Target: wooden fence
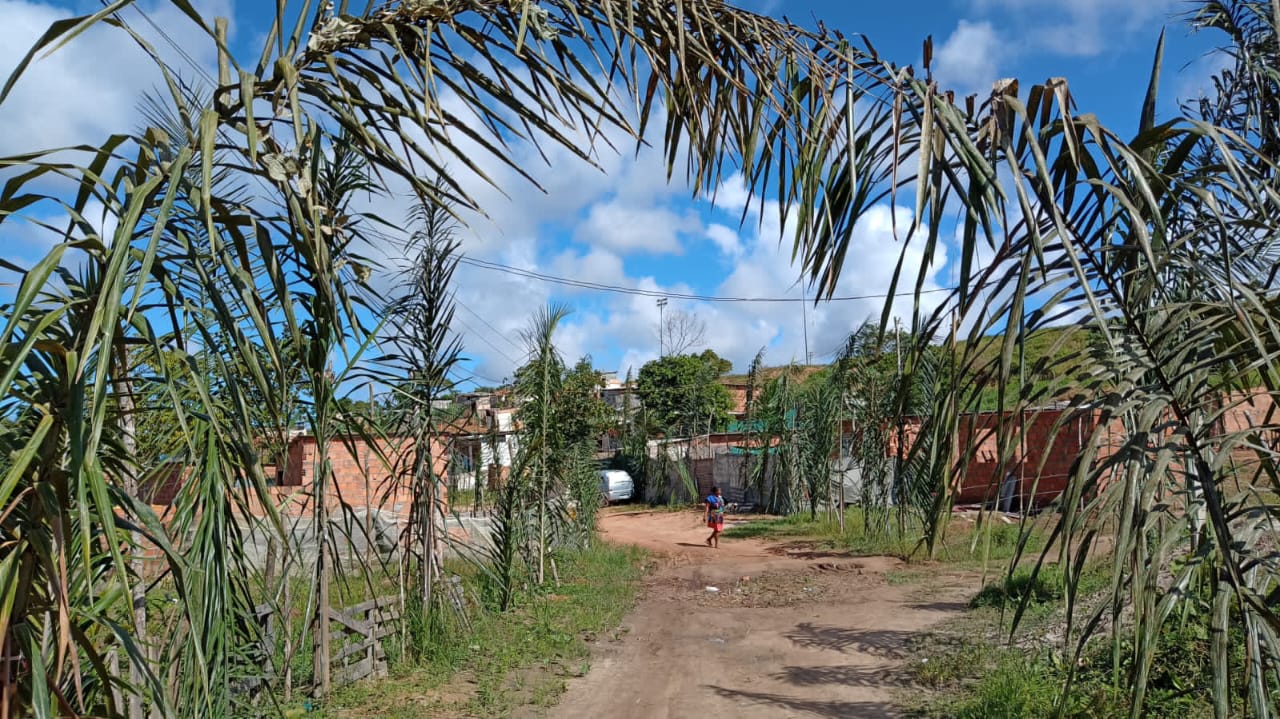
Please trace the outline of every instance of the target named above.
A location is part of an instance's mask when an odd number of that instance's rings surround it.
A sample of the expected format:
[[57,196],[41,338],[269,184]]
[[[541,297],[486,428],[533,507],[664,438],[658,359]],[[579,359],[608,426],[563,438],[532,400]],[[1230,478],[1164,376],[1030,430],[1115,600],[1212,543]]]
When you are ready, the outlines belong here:
[[382,639],[394,633],[400,614],[398,597],[387,596],[369,600],[345,609],[335,611],[330,614],[330,621],[340,626],[330,637],[337,649],[332,659],[333,680],[336,685],[348,684],[366,678],[388,675],[388,667]]
[[[399,597],[391,595],[373,599],[342,609],[334,609],[329,612],[329,620],[333,629],[331,636],[332,648],[330,659],[332,681],[337,687],[367,678],[388,675],[388,662],[383,640],[397,631],[400,614]],[[268,604],[256,606],[255,613],[262,632],[268,677],[275,678],[279,670],[284,670],[284,682],[292,685],[291,673],[284,667],[274,667],[279,630],[288,631],[288,626],[280,627],[276,611]]]

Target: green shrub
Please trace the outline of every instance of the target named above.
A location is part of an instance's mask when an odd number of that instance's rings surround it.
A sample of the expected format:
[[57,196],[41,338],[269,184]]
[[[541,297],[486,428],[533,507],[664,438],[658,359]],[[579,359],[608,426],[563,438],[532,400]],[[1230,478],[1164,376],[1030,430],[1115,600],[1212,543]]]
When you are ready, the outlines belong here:
[[978,683],[969,699],[956,706],[954,716],[958,719],[1039,719],[1053,715],[1054,703],[1059,687],[1058,678],[1037,662],[1024,661],[1021,657],[1009,656],[1004,659]]
[[1064,596],[1065,584],[1062,572],[1054,566],[1043,566],[1037,573],[1029,569],[1018,569],[1014,574],[989,583],[969,602],[972,608],[990,607],[1000,607],[1017,604],[1030,593],[1029,602],[1037,604],[1058,600]]
[[[1036,571],[1029,567],[1017,569],[1011,577],[1007,575],[996,581],[988,583],[970,602],[971,608],[1015,606],[1029,593],[1028,604],[1037,605],[1062,600],[1066,593],[1066,577],[1058,565],[1043,565]],[[1096,569],[1086,569],[1077,583],[1077,594],[1083,596],[1091,594],[1105,588],[1107,581],[1105,574]]]

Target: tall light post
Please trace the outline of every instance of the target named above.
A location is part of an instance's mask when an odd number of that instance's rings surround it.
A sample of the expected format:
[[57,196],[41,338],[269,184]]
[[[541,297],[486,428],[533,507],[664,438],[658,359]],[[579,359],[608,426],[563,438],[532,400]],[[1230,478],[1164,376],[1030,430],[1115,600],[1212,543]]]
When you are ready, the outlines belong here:
[[663,336],[665,327],[664,322],[664,309],[668,302],[668,298],[662,297],[655,300],[660,312],[659,336],[660,346],[660,358],[665,356],[664,345],[664,340]]

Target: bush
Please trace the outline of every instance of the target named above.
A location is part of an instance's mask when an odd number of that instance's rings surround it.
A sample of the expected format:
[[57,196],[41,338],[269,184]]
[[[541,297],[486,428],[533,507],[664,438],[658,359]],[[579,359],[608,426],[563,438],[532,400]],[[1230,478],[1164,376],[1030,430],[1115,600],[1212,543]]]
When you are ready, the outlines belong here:
[[[1044,565],[1035,573],[1032,568],[1020,568],[1011,576],[1006,576],[997,581],[989,583],[970,601],[971,608],[1015,606],[1029,593],[1028,603],[1033,605],[1062,600],[1066,592],[1066,577],[1058,565]],[[1078,581],[1077,590],[1080,595],[1091,594],[1105,587],[1107,580],[1104,573],[1087,568]]]
[[1059,600],[1064,596],[1065,582],[1062,572],[1055,566],[1045,566],[1033,574],[1032,569],[1019,569],[1011,576],[1006,576],[997,581],[986,584],[983,588],[970,602],[972,608],[990,607],[1002,607],[1007,604],[1016,605],[1029,593],[1029,602],[1035,604]]

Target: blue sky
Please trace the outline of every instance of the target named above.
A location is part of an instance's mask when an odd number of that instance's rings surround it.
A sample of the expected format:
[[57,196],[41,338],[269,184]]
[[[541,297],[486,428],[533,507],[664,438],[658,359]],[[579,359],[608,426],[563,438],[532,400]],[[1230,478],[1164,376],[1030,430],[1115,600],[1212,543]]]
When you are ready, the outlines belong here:
[[[516,148],[517,159],[543,183],[545,194],[517,181],[509,170],[491,168],[507,194],[473,181],[468,184],[487,209],[488,219],[476,218],[464,232],[464,252],[477,259],[546,274],[654,292],[761,298],[803,296],[786,246],[780,246],[776,204],[767,204],[762,223],[737,224],[745,193],[732,179],[723,186],[718,207],[691,201],[683,182],[668,186],[660,152],[602,156],[603,173],[553,149],[546,163],[530,148]],[[829,28],[867,36],[882,56],[902,64],[920,62],[923,38],[933,36],[935,72],[942,84],[965,93],[985,90],[997,78],[1018,77],[1024,87],[1052,76],[1067,76],[1078,105],[1124,134],[1135,128],[1157,37],[1168,27],[1161,110],[1168,116],[1178,99],[1198,94],[1218,61],[1205,55],[1212,38],[1193,35],[1174,15],[1186,8],[1180,0],[943,0],[889,3],[803,0],[747,0],[746,7],[811,26],[819,17]],[[568,360],[589,353],[599,369],[624,371],[658,355],[658,308],[653,297],[579,290],[527,277],[464,265],[457,275],[458,325],[469,359],[465,373],[481,385],[508,378],[524,353],[519,333],[540,305],[560,301],[574,310],[556,340]],[[115,37],[105,29],[90,34],[37,66],[0,111],[0,155],[41,147],[100,141],[110,130],[136,127],[136,99],[157,80],[140,53],[116,50]],[[671,299],[666,311],[685,313],[706,326],[704,345],[729,358],[740,372],[762,346],[774,365],[811,358],[823,362],[857,323],[879,313],[881,299],[845,302],[803,310],[799,303],[721,303]],[[899,250],[890,233],[894,213],[910,215],[908,209],[883,206],[872,211],[858,228],[838,294],[863,296],[883,292]],[[98,3],[33,0],[0,0],[0,74],[5,74],[50,22]],[[269,19],[269,3],[227,0],[202,0],[197,6],[232,18],[233,45],[253,54]],[[140,4],[197,65],[213,68],[213,51],[175,10],[156,0]],[[44,247],[42,238],[5,231],[6,256],[30,263]],[[952,269],[943,253],[933,259],[932,287],[947,287]],[[403,216],[401,201],[386,197],[373,204],[388,217]]]

